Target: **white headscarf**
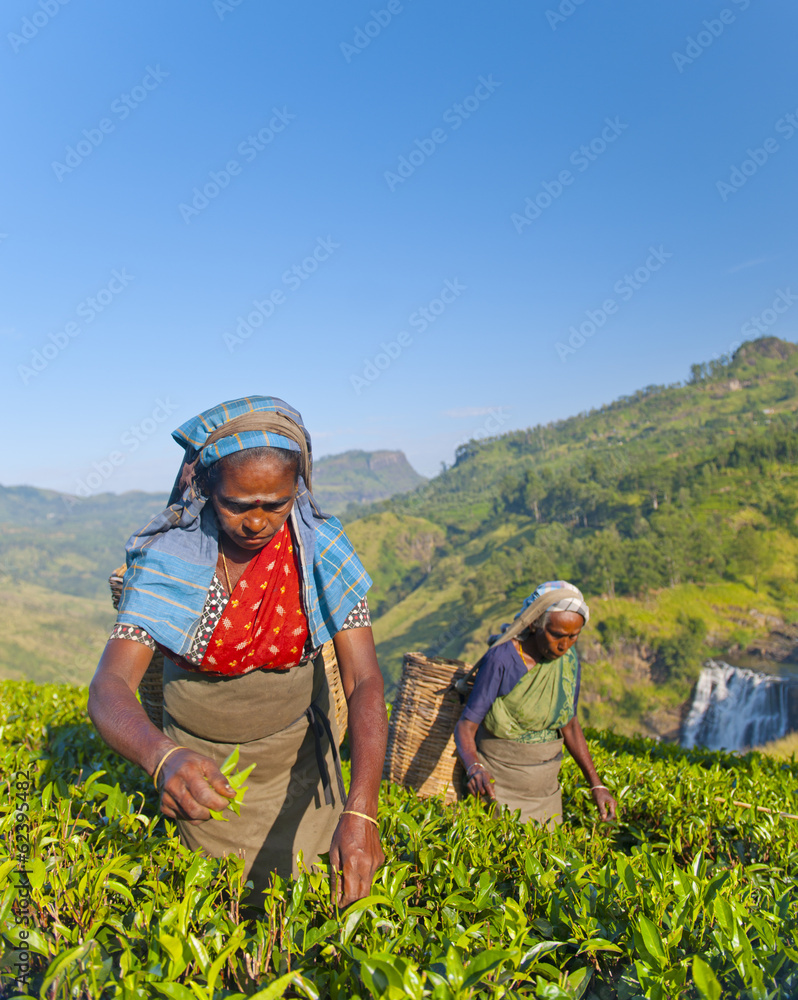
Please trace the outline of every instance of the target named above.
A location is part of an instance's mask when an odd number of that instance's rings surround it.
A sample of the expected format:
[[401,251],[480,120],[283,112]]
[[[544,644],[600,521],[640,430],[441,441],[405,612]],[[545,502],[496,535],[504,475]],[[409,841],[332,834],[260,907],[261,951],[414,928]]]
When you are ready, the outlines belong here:
[[490,637],[489,644],[493,645],[508,641],[516,636],[539,620],[547,611],[562,612],[571,611],[580,614],[585,620],[586,625],[589,621],[589,609],[580,590],[572,584],[566,581],[559,580],[546,582],[538,586],[525,601],[512,623],[505,623],[498,634]]

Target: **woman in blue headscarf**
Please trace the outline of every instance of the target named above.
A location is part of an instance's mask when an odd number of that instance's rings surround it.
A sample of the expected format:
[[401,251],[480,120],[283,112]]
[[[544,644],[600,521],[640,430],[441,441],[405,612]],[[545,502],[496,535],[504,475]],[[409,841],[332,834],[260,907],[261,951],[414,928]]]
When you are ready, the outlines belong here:
[[561,791],[558,779],[564,743],[585,776],[602,820],[615,819],[617,803],[597,774],[576,714],[582,673],[574,645],[589,619],[589,610],[579,589],[564,581],[550,581],[539,586],[526,601],[515,619],[490,640],[490,647],[478,663],[475,683],[455,729],[455,742],[466,773],[468,792],[520,812],[520,821],[561,822],[562,807]]
[[[374,873],[383,860],[376,815],[387,728],[382,679],[374,650],[366,594],[371,582],[337,519],[320,513],[311,495],[311,441],[298,412],[277,398],[255,396],[220,404],[185,423],[172,435],[186,452],[167,509],[130,538],[118,619],[90,687],[89,712],[105,742],[153,776],[164,814],[177,821],[183,842],[212,856],[242,855],[256,906],[273,873],[295,874],[300,850],[307,866],[327,850],[336,873],[335,895],[342,906],[368,894]],[[320,647],[333,639],[349,712],[352,778],[348,796],[343,784]],[[164,732],[151,723],[134,695],[156,648],[164,654]],[[238,743],[241,767],[256,763],[239,816],[228,810],[229,823],[211,820],[211,810],[224,810],[235,793],[218,767]]]

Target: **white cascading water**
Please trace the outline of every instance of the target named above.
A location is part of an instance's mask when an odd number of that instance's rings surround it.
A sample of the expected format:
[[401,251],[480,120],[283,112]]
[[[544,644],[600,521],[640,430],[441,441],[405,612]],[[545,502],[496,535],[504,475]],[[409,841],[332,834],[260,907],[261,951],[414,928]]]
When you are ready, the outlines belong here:
[[723,662],[709,660],[702,669],[695,690],[693,701],[683,727],[681,745],[687,748],[703,746],[711,750],[744,750],[783,737],[789,729],[789,682],[785,679],[731,666]]

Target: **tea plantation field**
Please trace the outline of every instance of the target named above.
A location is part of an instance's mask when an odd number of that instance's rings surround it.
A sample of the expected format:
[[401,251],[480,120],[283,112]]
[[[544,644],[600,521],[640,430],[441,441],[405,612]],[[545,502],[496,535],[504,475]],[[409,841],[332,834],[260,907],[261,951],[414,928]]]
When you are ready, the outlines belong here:
[[[563,768],[567,824],[553,833],[519,826],[506,816],[489,817],[476,802],[445,808],[437,801],[420,801],[406,789],[383,785],[380,820],[386,857],[370,896],[340,914],[332,903],[324,871],[273,885],[260,920],[243,910],[240,860],[205,860],[181,848],[171,824],[159,817],[148,777],[107,751],[85,718],[86,690],[10,681],[0,683],[0,737],[2,745],[0,824],[0,996],[163,998],[178,1000],[255,997],[362,998],[465,1000],[469,998],[708,998],[790,999],[798,996],[798,822],[778,813],[798,814],[798,763],[754,754],[743,757],[691,751],[595,732],[588,735],[598,769],[621,803],[623,817],[616,826],[597,825],[588,791],[571,760]],[[28,958],[29,979],[18,980]]]

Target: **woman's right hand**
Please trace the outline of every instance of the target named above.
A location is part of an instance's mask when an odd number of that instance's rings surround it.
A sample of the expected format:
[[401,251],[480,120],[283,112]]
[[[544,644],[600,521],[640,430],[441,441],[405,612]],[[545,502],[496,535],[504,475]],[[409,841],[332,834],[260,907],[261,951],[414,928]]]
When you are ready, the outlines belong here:
[[480,797],[490,802],[495,801],[496,797],[493,788],[493,780],[488,770],[480,765],[474,765],[467,783],[467,788],[470,794],[476,797]]
[[173,752],[164,763],[158,777],[158,790],[161,796],[161,810],[165,816],[196,824],[210,819],[210,810],[221,811],[227,808],[229,799],[235,798],[235,791],[212,759],[188,749],[181,748]]
[[493,788],[493,780],[490,774],[477,758],[477,749],[475,739],[479,724],[461,717],[455,726],[454,738],[458,753],[463,764],[466,769],[467,789],[470,794],[493,803],[496,798]]

